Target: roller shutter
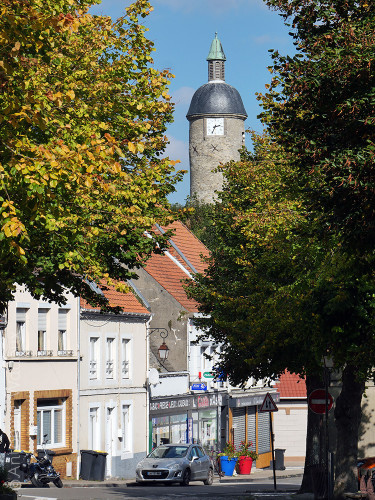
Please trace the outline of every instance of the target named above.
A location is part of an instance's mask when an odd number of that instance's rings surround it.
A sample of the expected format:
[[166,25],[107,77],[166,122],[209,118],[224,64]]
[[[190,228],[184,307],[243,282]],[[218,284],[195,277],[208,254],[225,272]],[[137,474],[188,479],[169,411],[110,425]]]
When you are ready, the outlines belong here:
[[270,434],[270,430],[269,419],[270,417],[268,412],[258,412],[258,454],[269,452],[271,451]]
[[256,450],[256,407],[252,406],[247,408],[248,414],[247,421],[248,419],[247,430],[247,441],[254,443],[252,448],[255,452]]
[[246,408],[233,408],[233,420],[234,440],[234,444],[237,449],[240,445],[240,443],[246,439]]

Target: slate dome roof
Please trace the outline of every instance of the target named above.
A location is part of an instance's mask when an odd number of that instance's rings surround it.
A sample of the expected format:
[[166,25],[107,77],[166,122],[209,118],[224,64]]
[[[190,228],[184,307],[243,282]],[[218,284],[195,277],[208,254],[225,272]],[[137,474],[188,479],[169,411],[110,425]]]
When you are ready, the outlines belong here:
[[247,116],[240,94],[234,87],[224,82],[210,81],[197,89],[192,98],[190,106],[187,114],[187,118],[197,115],[218,114],[233,114],[240,115],[246,118]]

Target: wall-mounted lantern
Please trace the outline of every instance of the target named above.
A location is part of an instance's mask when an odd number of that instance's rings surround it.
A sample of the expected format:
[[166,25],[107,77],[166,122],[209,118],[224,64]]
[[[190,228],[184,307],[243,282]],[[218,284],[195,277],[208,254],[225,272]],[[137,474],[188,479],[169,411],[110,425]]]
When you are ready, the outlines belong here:
[[157,328],[148,328],[148,336],[152,334],[153,333],[158,332],[163,340],[163,341],[159,348],[158,349],[159,359],[163,361],[167,360],[169,353],[169,349],[165,341],[165,340],[168,336],[168,332],[165,328],[161,328],[155,327]]

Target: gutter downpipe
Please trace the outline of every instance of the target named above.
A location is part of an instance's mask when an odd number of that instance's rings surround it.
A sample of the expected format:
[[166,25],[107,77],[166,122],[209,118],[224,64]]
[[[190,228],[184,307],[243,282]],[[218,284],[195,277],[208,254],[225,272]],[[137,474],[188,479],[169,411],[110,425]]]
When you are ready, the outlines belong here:
[[79,479],[80,469],[80,364],[81,360],[80,349],[80,337],[81,333],[80,324],[80,296],[78,296],[77,301],[77,353],[78,357],[77,362],[77,480]]
[[146,323],[146,454],[150,453],[149,444],[150,434],[149,430],[150,424],[149,425],[150,413],[150,387],[148,378],[149,368],[149,364],[150,342],[148,332],[152,318],[152,314],[150,318]]

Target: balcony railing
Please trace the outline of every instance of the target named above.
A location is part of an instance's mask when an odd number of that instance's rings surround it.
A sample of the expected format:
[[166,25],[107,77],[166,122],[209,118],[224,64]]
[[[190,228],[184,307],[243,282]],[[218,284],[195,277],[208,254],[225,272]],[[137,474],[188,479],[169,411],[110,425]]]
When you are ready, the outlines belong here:
[[68,357],[73,356],[73,350],[58,350],[57,353],[58,356],[64,357]]
[[53,356],[53,351],[51,350],[38,350],[37,352],[37,356],[42,357]]
[[24,350],[26,351],[15,351],[15,356],[18,357],[29,357],[33,356],[33,355],[32,351],[28,351]]

